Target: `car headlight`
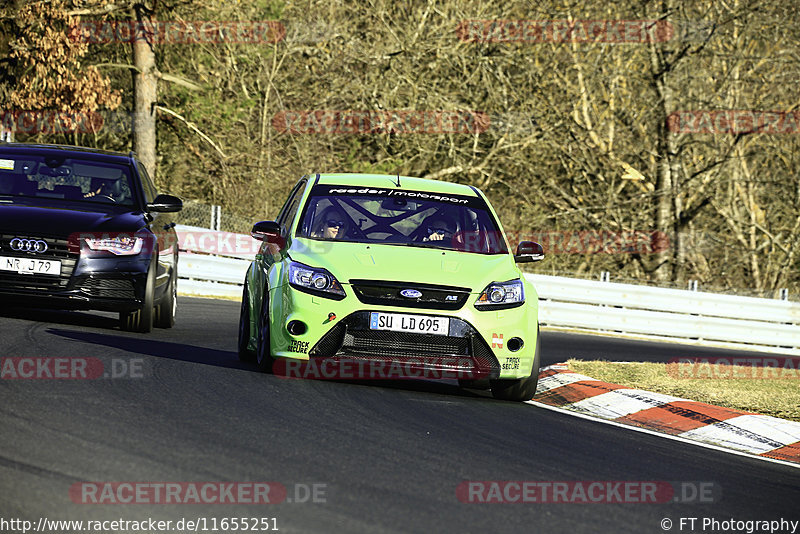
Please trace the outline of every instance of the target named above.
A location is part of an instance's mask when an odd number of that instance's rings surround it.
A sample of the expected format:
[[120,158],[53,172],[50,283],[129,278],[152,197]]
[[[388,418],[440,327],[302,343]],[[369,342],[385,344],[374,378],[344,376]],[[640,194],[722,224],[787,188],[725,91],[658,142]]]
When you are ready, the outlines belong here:
[[130,233],[116,232],[85,232],[87,233],[71,234],[70,239],[70,250],[89,257],[116,256],[129,256],[138,255],[144,251],[148,253],[152,251],[153,236],[143,232]]
[[475,303],[475,307],[480,310],[489,310],[511,308],[522,305],[525,301],[523,284],[520,278],[505,282],[494,282],[488,285],[483,291]]
[[345,298],[346,294],[338,281],[328,270],[321,268],[315,268],[296,262],[289,263],[289,282],[291,286],[301,291],[338,300]]
[[104,238],[86,238],[85,242],[88,248],[93,251],[102,251],[109,252],[115,255],[135,255],[140,253],[143,245],[143,238],[128,236],[126,237]]

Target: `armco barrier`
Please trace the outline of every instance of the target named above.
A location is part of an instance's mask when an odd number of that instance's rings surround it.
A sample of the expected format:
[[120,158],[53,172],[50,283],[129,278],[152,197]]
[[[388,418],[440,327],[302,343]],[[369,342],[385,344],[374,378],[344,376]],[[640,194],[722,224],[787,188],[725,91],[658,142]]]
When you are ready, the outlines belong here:
[[535,284],[540,300],[540,322],[545,325],[675,338],[706,344],[741,344],[761,350],[795,354],[800,354],[800,303],[782,300],[735,296],[700,292],[529,274],[527,278]]
[[258,249],[259,242],[246,235],[217,231],[196,227],[177,225],[177,230],[180,252],[178,269],[179,279],[179,293],[186,295],[224,297],[241,297],[243,281],[248,267]]
[[[746,297],[532,274],[525,274],[539,292],[541,325],[601,332],[653,336],[708,345],[720,345],[800,355],[800,303],[782,300]],[[179,267],[179,291],[185,295],[221,296],[239,298],[246,271],[260,244],[249,236],[186,226],[177,226],[181,252]]]

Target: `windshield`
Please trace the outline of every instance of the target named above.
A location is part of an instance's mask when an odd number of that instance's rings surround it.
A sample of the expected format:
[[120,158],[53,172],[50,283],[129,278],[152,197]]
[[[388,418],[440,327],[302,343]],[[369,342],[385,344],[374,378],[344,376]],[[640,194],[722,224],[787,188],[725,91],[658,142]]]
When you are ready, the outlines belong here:
[[444,249],[486,254],[508,253],[505,241],[486,204],[480,197],[444,194],[406,190],[363,187],[325,186],[318,185],[313,188],[304,210],[296,236],[320,240],[334,240],[365,243],[375,243]]
[[93,203],[101,203],[133,206],[134,202],[130,182],[129,169],[125,166],[73,158],[52,158],[48,156],[31,156],[19,157],[4,155],[0,159],[0,198],[36,198]]

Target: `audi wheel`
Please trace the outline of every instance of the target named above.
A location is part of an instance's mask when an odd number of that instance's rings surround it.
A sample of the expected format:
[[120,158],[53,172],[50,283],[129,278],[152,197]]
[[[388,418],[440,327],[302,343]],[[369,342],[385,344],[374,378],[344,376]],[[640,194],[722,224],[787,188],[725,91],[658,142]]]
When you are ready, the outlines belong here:
[[171,328],[174,326],[177,307],[177,270],[173,268],[173,273],[170,279],[169,284],[161,301],[156,308],[154,326],[158,328]]
[[148,272],[143,302],[139,308],[133,311],[124,311],[119,313],[119,323],[121,330],[144,333],[148,333],[152,330],[154,313],[155,268],[152,262]]

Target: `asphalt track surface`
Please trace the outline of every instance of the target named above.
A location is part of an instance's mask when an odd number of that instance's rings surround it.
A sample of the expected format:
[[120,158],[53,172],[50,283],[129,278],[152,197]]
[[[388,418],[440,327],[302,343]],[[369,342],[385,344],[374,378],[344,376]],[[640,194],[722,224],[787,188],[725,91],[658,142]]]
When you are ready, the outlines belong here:
[[[670,532],[712,532],[701,528],[702,517],[721,520],[800,520],[800,469],[720,452],[586,420],[524,404],[495,401],[482,392],[462,390],[450,381],[362,383],[282,379],[258,373],[254,366],[239,363],[235,351],[238,314],[237,302],[181,297],[176,327],[143,335],[120,332],[111,314],[0,309],[1,357],[95,357],[105,362],[137,362],[139,377],[89,380],[0,380],[0,518],[85,520],[274,517],[281,532],[570,532],[665,532],[660,525],[664,517],[674,521]],[[468,481],[664,481],[713,485],[713,502],[639,504],[563,503],[469,504],[456,499],[458,484]],[[192,482],[272,481],[282,483],[295,501],[313,484],[324,484],[324,502],[287,502],[267,505],[195,504],[77,504],[70,499],[69,487],[82,481]],[[570,358],[661,361],[680,356],[735,355],[730,351],[559,333],[543,332],[543,366]],[[680,517],[698,517],[695,529],[679,528]]]

